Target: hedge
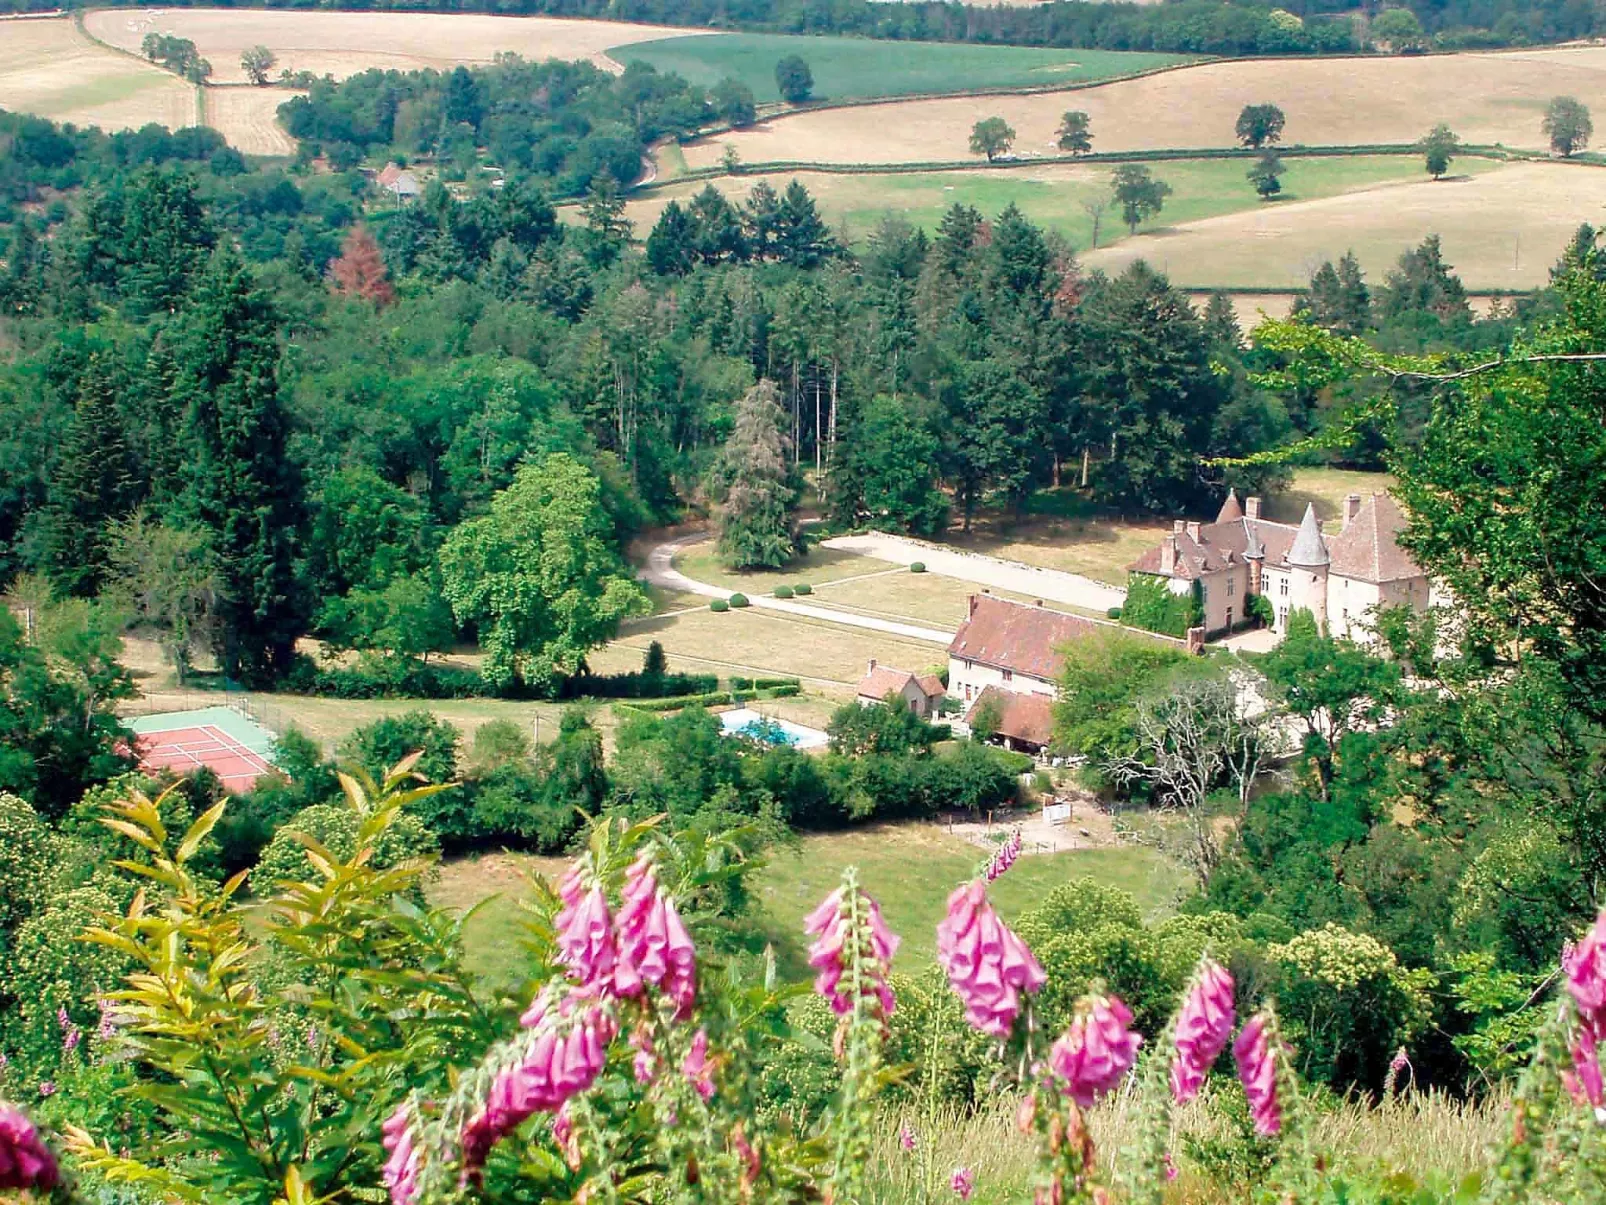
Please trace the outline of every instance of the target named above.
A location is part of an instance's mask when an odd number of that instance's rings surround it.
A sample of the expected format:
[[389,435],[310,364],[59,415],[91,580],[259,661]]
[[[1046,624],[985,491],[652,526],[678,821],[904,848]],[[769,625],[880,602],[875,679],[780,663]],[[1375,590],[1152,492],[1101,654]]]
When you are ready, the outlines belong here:
[[801,685],[795,681],[787,681],[782,684],[762,689],[751,688],[709,692],[672,698],[636,700],[617,704],[616,709],[645,713],[667,712],[693,706],[712,706],[743,703],[756,700],[792,697],[801,693]]
[[729,680],[730,685],[733,690],[745,690],[754,689],[763,690],[784,687],[801,687],[801,679],[794,677],[751,678],[732,675]]
[[353,665],[321,666],[309,656],[298,656],[280,685],[291,693],[346,699],[410,698],[439,700],[495,697],[556,699],[605,698],[649,699],[717,691],[717,675],[674,673],[651,678],[638,671],[607,675],[579,675],[561,679],[539,691],[519,682],[497,687],[472,670],[443,665],[429,665],[402,658],[363,656]]

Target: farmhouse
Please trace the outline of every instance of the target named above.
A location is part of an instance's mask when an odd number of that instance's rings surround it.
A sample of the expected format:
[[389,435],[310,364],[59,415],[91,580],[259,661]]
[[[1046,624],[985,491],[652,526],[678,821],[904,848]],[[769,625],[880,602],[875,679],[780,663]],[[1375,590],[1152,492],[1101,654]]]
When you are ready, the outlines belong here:
[[1011,750],[1034,754],[1040,753],[1051,743],[1053,728],[1053,699],[1047,695],[1014,693],[997,686],[986,686],[968,710],[965,719],[973,733],[995,739]]
[[1421,610],[1430,604],[1430,581],[1396,540],[1406,521],[1397,503],[1385,492],[1345,497],[1341,530],[1328,537],[1310,505],[1298,526],[1263,519],[1260,498],[1250,497],[1242,503],[1230,492],[1213,524],[1178,520],[1163,542],[1131,564],[1130,571],[1163,578],[1178,595],[1198,587],[1208,635],[1222,635],[1250,621],[1249,599],[1258,596],[1271,600],[1272,628],[1282,634],[1293,611],[1307,609],[1330,634],[1366,640],[1368,617],[1376,607],[1405,603]]
[[990,685],[1014,693],[1054,696],[1062,663],[1058,648],[1100,629],[1093,621],[1036,605],[1021,604],[984,594],[971,594],[968,614],[949,646],[949,693],[968,707]]
[[866,673],[857,686],[856,697],[861,707],[883,703],[890,696],[896,696],[910,711],[923,718],[935,713],[946,691],[937,675],[917,675],[910,671],[882,665],[875,659],[869,659]]

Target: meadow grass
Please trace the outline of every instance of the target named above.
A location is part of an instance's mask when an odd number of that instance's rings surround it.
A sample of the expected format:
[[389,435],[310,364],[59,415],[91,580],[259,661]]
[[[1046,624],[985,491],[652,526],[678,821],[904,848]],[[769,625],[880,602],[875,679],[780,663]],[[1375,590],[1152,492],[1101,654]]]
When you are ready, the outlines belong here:
[[1048,49],[754,33],[669,38],[610,48],[608,55],[619,62],[643,61],[663,72],[674,71],[695,84],[711,86],[730,76],[748,85],[760,102],[780,101],[774,73],[777,60],[790,54],[802,55],[812,70],[815,100],[843,100],[953,92],[986,88],[1041,87],[1105,79],[1188,61],[1188,56],[1141,52]]
[[688,546],[676,555],[673,563],[675,568],[694,580],[749,594],[769,594],[779,585],[794,586],[801,582],[813,584],[887,570],[887,563],[856,553],[814,545],[782,569],[735,570],[727,569],[717,554],[715,542],[711,540]]

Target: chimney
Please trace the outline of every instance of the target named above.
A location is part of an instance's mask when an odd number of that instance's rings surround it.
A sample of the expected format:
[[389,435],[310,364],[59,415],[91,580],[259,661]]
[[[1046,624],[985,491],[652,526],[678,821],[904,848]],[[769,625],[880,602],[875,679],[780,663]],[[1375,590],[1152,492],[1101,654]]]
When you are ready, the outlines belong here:
[[1160,561],[1160,570],[1162,574],[1170,575],[1174,573],[1176,566],[1178,554],[1177,538],[1175,533],[1165,536],[1162,543]]
[[1042,599],[1034,599],[1034,606],[1040,608],[1044,606],[1044,603]]
[[1185,521],[1178,519],[1173,521],[1173,535],[1181,535],[1185,529]]
[[1245,518],[1258,521],[1261,517],[1261,507],[1262,501],[1259,496],[1251,496],[1244,501]]
[[1361,496],[1357,493],[1350,493],[1344,498],[1343,509],[1343,529],[1346,529],[1358,514],[1361,506]]
[[1188,521],[1186,524],[1186,530],[1188,535],[1196,544],[1201,542],[1201,524],[1197,521]]
[[877,668],[878,662],[876,658],[870,658],[868,662],[866,675],[867,677],[875,672]]
[[969,595],[969,614],[974,617],[978,603],[978,596],[973,593]]

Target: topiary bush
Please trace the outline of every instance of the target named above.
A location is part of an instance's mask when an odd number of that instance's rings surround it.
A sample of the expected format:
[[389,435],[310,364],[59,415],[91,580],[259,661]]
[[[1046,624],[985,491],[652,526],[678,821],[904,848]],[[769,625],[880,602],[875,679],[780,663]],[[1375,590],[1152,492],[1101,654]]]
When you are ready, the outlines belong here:
[[1118,621],[1122,618],[1123,612],[1123,608],[1119,606],[1113,606],[1107,609],[1107,618]]
[[923,562],[917,561],[912,563],[909,568],[912,573],[923,573],[926,571],[926,567]]
[[796,594],[805,596],[812,594],[812,586],[807,583],[798,583],[793,589]]
[[729,597],[729,605],[734,608],[744,608],[750,605],[749,599],[743,593],[735,593]]
[[785,585],[781,585],[776,587],[773,593],[775,598],[782,599],[789,599],[793,597],[794,592],[792,587]]
[[717,613],[724,613],[729,611],[731,605],[724,599],[712,599],[709,605],[711,611]]

